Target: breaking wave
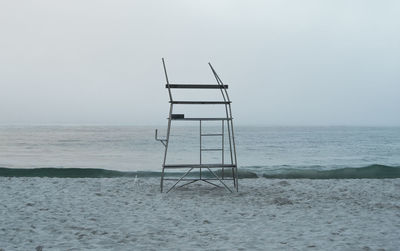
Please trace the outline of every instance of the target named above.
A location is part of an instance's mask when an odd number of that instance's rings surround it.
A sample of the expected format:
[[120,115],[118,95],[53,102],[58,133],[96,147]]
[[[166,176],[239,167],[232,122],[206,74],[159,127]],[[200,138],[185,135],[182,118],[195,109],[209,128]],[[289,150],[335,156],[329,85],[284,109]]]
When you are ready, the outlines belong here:
[[148,176],[152,176],[150,172],[126,172],[110,170],[105,169],[85,168],[0,168],[0,177],[43,177],[66,178],[104,178],[127,177],[135,177],[140,175],[144,177]]
[[[157,171],[132,171],[134,172],[121,171],[93,168],[8,168],[0,167],[0,177],[40,177],[63,178],[107,178],[130,177],[160,177],[161,172]],[[257,178],[258,176],[254,173],[243,170],[239,170],[239,178]],[[167,176],[179,176],[184,174],[184,172],[169,172],[164,175]],[[203,172],[203,177],[212,177],[210,173]],[[231,172],[225,170],[224,174],[228,176]],[[199,173],[193,172],[189,176],[194,176]],[[219,175],[222,173],[217,170],[215,173]]]
[[285,169],[277,173],[264,173],[262,176],[265,178],[288,179],[375,179],[396,178],[400,178],[400,166],[395,167],[375,164],[369,166],[357,168],[342,168],[330,170],[313,170]]
[[[298,168],[283,168],[271,170],[267,167],[245,167],[239,168],[238,178],[256,178],[261,177],[273,179],[373,179],[396,178],[400,178],[400,166],[388,166],[375,164],[369,166],[357,168],[342,168],[330,170],[321,170]],[[102,169],[88,168],[10,168],[0,167],[0,177],[40,177],[63,178],[107,178],[130,177],[160,177],[161,172],[153,171],[137,171],[131,172]],[[183,174],[182,172],[170,172],[165,176],[179,176]],[[228,176],[232,175],[229,170],[225,170],[224,175]],[[204,172],[203,176],[211,177],[211,174]],[[216,171],[217,175],[221,175],[221,171]],[[197,175],[194,172],[192,176]]]

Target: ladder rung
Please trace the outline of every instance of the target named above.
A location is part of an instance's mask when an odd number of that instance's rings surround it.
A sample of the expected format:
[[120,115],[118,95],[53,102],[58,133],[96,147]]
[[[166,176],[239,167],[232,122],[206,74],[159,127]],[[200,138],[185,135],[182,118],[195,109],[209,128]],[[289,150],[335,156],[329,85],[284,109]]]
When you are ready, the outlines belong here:
[[232,102],[230,101],[170,101],[170,103],[175,104],[229,104]]
[[201,149],[201,151],[221,151],[224,150],[219,148],[217,149],[213,149],[209,148],[211,149]]
[[223,136],[223,134],[201,134],[201,136]]
[[168,165],[163,165],[164,168],[201,168],[236,168],[236,165],[232,164],[166,164]]
[[171,117],[172,120],[180,120],[184,121],[184,120],[188,121],[199,120],[232,120],[232,118],[177,118]]
[[224,178],[226,177],[222,178],[222,176],[220,179],[212,178],[200,178],[202,179],[194,178],[185,178],[181,179],[177,178],[165,178],[162,180],[175,181],[179,181],[177,180],[184,181],[194,181],[215,180],[235,180],[232,178]]
[[166,84],[165,88],[173,88],[190,89],[228,89],[228,85],[203,84]]

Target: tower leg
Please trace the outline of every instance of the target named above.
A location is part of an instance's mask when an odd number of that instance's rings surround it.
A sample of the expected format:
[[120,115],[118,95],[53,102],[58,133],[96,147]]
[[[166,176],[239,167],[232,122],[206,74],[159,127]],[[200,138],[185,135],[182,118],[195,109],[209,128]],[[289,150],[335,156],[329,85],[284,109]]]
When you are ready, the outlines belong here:
[[232,169],[232,176],[233,180],[234,188],[236,188],[236,171],[234,167]]
[[164,173],[165,172],[164,169],[165,169],[164,167],[166,163],[167,152],[168,150],[169,140],[171,125],[171,117],[173,110],[173,105],[171,102],[170,107],[170,108],[168,120],[168,125],[166,138],[165,149],[163,162],[162,171],[160,186],[161,193],[163,191],[163,187]]
[[237,166],[235,167],[236,171],[236,190],[238,193],[238,171]]
[[163,188],[164,174],[164,168],[163,166],[161,175],[160,188],[160,189],[161,194],[163,192]]

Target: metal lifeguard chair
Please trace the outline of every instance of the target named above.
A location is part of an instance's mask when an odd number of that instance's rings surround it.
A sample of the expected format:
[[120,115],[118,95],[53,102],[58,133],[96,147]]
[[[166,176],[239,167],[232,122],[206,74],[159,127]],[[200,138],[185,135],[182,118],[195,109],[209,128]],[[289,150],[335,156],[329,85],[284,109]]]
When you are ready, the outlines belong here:
[[[231,108],[231,102],[227,90],[229,85],[224,85],[222,81],[210,63],[208,64],[216,80],[216,84],[171,84],[169,81],[164,58],[162,60],[166,81],[165,86],[168,90],[170,101],[170,107],[169,111],[167,132],[165,138],[158,138],[157,129],[155,131],[155,139],[163,144],[165,149],[162,167],[161,181],[160,188],[163,193],[164,181],[173,181],[172,185],[167,191],[167,193],[176,187],[181,182],[186,182],[178,187],[182,187],[195,182],[201,181],[217,187],[225,187],[228,191],[232,192],[232,186],[227,185],[227,181],[233,181],[233,190],[238,191],[238,176],[236,151]],[[199,159],[197,163],[193,164],[166,164],[172,123],[174,121],[199,121]],[[174,105],[186,106],[184,105],[224,105],[226,115],[222,117],[193,117],[187,118],[182,114],[173,114]],[[174,100],[171,89],[215,89],[220,91],[221,95],[221,100],[215,101],[190,101]],[[206,164],[203,159],[202,153],[206,151],[221,151],[221,163]],[[202,123],[208,121],[221,121],[221,132],[215,133],[203,133],[202,128]],[[202,145],[202,139],[205,137],[221,137],[221,148],[205,148]],[[177,169],[187,171],[179,178],[165,177],[167,170]],[[225,147],[225,141],[228,141],[229,146]],[[226,161],[225,153],[229,156]],[[191,172],[196,169],[199,172]]]

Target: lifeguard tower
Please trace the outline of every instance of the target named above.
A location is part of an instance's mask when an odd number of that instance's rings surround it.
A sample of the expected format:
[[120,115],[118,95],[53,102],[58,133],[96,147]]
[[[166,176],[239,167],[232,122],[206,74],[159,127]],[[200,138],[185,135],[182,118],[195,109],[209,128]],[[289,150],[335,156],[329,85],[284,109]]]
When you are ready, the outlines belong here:
[[[169,111],[167,132],[165,138],[159,138],[157,128],[155,131],[155,139],[163,144],[165,149],[162,166],[161,182],[160,187],[162,193],[164,189],[164,185],[168,182],[172,184],[167,191],[167,193],[173,189],[185,186],[195,182],[204,182],[217,187],[224,187],[229,191],[235,190],[238,191],[238,176],[236,150],[231,105],[231,101],[227,92],[228,86],[224,84],[210,63],[208,63],[217,84],[177,84],[169,82],[165,61],[164,58],[162,60],[166,82],[165,88],[168,90],[170,107]],[[198,144],[199,158],[191,163],[177,163],[171,164],[167,163],[167,159],[169,144],[171,136],[171,128],[174,122],[178,121],[190,121],[194,122],[198,121],[199,142]],[[173,97],[173,89],[214,89],[221,93],[220,100],[195,100],[175,100]],[[220,117],[185,117],[185,114],[173,114],[174,106],[194,106],[192,105],[202,106],[207,110],[206,106],[222,106],[224,116]],[[216,137],[221,139],[220,147],[216,148],[205,148],[202,142],[205,137]],[[220,158],[220,162],[210,164],[205,162],[203,154],[206,152],[221,152]],[[205,133],[204,130],[206,123],[211,121],[216,122],[220,121],[220,131],[213,133]],[[174,177],[166,176],[166,173],[171,170],[184,170],[182,177]],[[229,186],[228,181],[233,183]]]

